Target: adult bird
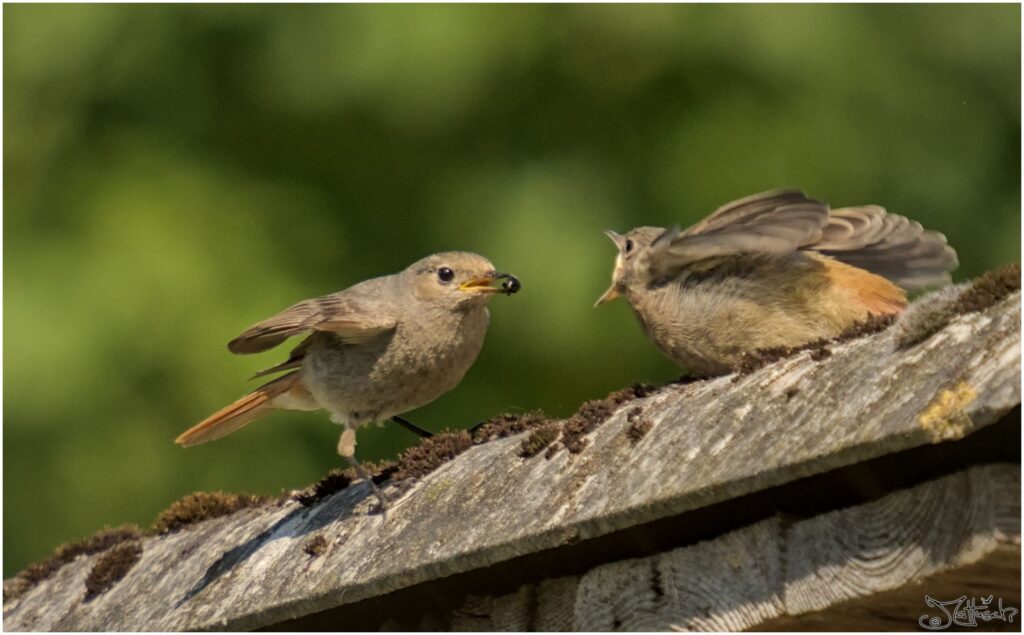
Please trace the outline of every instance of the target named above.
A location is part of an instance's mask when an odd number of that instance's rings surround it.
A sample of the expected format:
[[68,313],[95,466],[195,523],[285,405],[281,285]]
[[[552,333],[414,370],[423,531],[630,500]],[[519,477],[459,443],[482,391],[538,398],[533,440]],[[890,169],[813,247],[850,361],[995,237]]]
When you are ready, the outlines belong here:
[[468,252],[444,252],[425,257],[396,274],[374,278],[329,295],[303,301],[251,327],[227,344],[230,351],[237,354],[259,353],[279,345],[292,336],[308,332],[308,336],[291,352],[287,360],[255,375],[284,373],[190,428],[176,439],[177,444],[192,446],[218,439],[275,410],[326,410],[334,422],[344,426],[336,449],[374,489],[383,509],[388,505],[355,456],[356,429],[369,423],[382,421],[426,404],[458,385],[481,351],[489,321],[488,300],[496,293],[514,294],[521,286],[514,276],[498,272],[487,258]]

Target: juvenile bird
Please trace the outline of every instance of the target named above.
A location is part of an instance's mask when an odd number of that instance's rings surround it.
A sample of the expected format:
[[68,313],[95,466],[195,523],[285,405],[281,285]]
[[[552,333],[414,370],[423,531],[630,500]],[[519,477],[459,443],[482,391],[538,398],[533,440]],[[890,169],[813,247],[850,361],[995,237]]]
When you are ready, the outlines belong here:
[[516,293],[521,286],[514,276],[497,272],[491,262],[481,256],[465,252],[446,252],[425,257],[399,273],[367,280],[342,291],[301,302],[268,319],[254,325],[227,344],[230,351],[237,354],[258,353],[277,346],[293,335],[311,332],[282,363],[260,372],[256,376],[288,371],[187,430],[176,439],[177,444],[192,446],[218,439],[275,410],[328,410],[333,421],[344,427],[337,448],[362,478],[369,482],[385,510],[387,505],[373,482],[355,458],[356,429],[364,424],[381,421],[427,404],[456,386],[476,359],[482,347],[489,320],[488,302],[493,293]]
[[907,304],[905,291],[948,283],[957,263],[956,254],[940,233],[923,229],[918,223],[874,205],[834,209],[795,190],[773,190],[729,203],[688,229],[639,227],[623,235],[606,231],[618,248],[611,286],[594,306],[624,295],[645,333],[662,353],[694,374],[709,376],[729,373],[745,352],[772,347],[791,347],[836,335],[867,317],[898,314]]

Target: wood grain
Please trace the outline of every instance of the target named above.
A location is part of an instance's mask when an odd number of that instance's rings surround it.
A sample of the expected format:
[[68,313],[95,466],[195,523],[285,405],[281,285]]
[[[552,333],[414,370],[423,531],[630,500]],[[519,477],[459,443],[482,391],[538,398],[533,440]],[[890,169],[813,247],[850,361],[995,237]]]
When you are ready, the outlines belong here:
[[[627,560],[600,566],[580,576],[548,581],[499,598],[475,598],[475,630],[524,630],[524,625],[540,623],[542,615],[559,615],[557,631],[728,631],[802,627],[800,616],[807,616],[806,627],[840,630],[852,623],[884,625],[889,629],[917,630],[917,617],[928,612],[923,595],[952,599],[966,593],[982,597],[995,594],[1019,609],[1020,547],[1020,465],[999,464],[976,467],[885,496],[877,501],[790,524],[778,516],[717,538],[646,558]],[[573,596],[553,591],[562,588],[576,589]],[[966,569],[982,562],[988,569]],[[895,615],[905,620],[894,624]]]

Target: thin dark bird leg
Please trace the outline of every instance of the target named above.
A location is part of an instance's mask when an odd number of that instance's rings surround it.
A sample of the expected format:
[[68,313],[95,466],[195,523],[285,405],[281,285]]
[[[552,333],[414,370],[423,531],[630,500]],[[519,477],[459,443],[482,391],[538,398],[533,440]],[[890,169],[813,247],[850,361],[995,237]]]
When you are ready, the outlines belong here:
[[384,520],[387,521],[387,513],[389,506],[385,498],[370,474],[368,473],[354,456],[346,457],[359,477],[366,481],[371,487],[379,502]]
[[[435,434],[419,427],[407,420],[399,416],[393,416],[392,421],[409,431],[423,438],[431,438]],[[488,422],[486,421],[481,421],[467,430],[471,436],[480,428]]]
[[430,438],[434,434],[419,427],[405,419],[399,416],[394,416],[390,419],[405,429],[423,438]]

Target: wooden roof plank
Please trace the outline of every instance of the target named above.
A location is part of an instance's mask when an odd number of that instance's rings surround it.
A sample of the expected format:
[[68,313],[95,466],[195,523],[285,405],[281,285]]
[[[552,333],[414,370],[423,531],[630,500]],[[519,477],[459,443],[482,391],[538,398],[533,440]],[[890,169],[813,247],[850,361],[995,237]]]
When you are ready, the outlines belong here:
[[[666,386],[650,396],[626,404],[591,434],[586,448],[575,456],[562,449],[552,457],[519,457],[520,438],[505,438],[469,449],[402,494],[384,523],[379,515],[366,515],[373,502],[364,484],[351,487],[307,509],[291,501],[284,506],[249,509],[166,536],[145,539],[142,559],[115,587],[86,603],[83,582],[96,556],[82,557],[3,607],[6,630],[168,630],[257,628],[445,576],[673,515],[884,454],[962,436],[991,423],[1020,403],[1020,292],[981,312],[961,315],[915,347],[897,348],[894,329],[830,347],[831,355],[817,361],[805,352],[745,376]],[[627,436],[629,411],[639,406],[652,427],[636,444]],[[302,548],[313,535],[323,535],[328,545],[320,556],[310,556]]]

